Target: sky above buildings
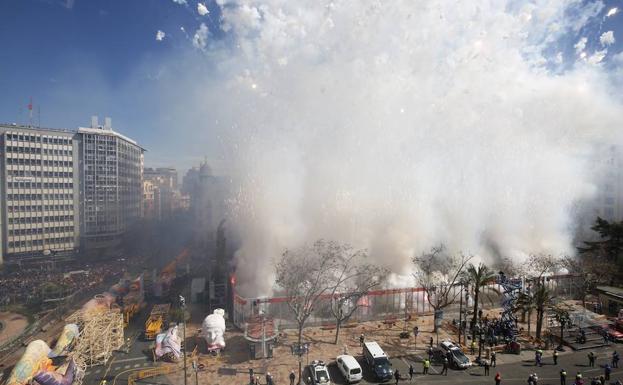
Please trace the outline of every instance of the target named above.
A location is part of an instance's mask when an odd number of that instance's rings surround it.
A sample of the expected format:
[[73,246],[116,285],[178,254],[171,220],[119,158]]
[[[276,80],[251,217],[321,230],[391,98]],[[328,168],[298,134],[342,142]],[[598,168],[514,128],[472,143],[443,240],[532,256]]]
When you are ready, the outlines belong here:
[[[32,96],[34,104],[34,123],[52,127],[75,127],[88,124],[90,115],[111,116],[115,128],[138,140],[149,150],[148,161],[160,166],[188,166],[206,156],[218,164],[218,140],[206,134],[194,141],[179,137],[175,133],[194,133],[195,128],[211,125],[210,108],[197,114],[197,93],[206,92],[205,84],[199,89],[198,78],[207,79],[220,76],[215,66],[228,65],[221,58],[223,46],[241,43],[231,36],[242,33],[238,28],[244,23],[252,24],[263,20],[269,13],[257,12],[253,1],[140,0],[6,0],[0,3],[0,48],[0,121],[25,123],[29,121],[27,106]],[[600,66],[615,68],[614,58],[623,45],[623,19],[620,14],[623,2],[610,0],[602,2],[575,2],[585,6],[570,7],[558,18],[577,24],[555,38],[543,51],[549,61],[548,67],[552,72],[573,67],[577,61],[599,62]],[[516,12],[510,8],[545,9],[548,2],[520,2],[508,2],[509,12]],[[237,17],[223,20],[222,9],[238,9]],[[212,132],[208,126],[201,132]]]

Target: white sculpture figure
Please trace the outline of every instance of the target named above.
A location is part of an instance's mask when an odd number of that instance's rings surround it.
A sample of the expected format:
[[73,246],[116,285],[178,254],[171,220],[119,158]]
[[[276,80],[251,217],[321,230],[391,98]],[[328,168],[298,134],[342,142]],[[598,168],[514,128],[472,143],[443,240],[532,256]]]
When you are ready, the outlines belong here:
[[222,309],[215,309],[213,313],[207,316],[202,323],[201,336],[206,340],[208,352],[218,351],[225,348],[224,334],[226,328],[224,316],[226,312]]

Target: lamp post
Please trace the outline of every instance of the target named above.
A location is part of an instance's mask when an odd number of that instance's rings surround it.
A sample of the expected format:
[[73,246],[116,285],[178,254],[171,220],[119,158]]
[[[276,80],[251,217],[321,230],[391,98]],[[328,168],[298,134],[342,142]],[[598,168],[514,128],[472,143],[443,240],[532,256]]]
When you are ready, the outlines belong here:
[[185,303],[185,298],[181,295],[179,295],[180,306],[182,310],[183,326],[183,340],[184,344],[183,348],[184,370],[184,385],[187,385],[187,372],[186,351],[186,329],[185,308],[186,304]]
[[465,301],[464,316],[463,318],[465,323],[465,327],[463,327],[463,339],[467,347],[467,341],[466,337],[467,331],[467,310],[469,306],[469,293],[468,286],[466,283],[465,288]]
[[460,295],[459,293],[460,299],[459,319],[458,328],[458,340],[459,346],[461,343],[461,333],[462,323],[463,303],[463,282],[461,282],[460,285]]

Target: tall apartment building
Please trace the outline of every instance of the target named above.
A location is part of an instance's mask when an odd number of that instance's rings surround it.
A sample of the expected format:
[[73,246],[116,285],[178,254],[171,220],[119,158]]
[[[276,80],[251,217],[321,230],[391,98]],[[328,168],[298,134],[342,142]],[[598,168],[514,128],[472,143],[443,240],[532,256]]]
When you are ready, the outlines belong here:
[[79,128],[76,136],[79,144],[80,162],[79,173],[81,200],[80,208],[81,222],[81,248],[89,255],[104,255],[118,252],[124,232],[140,217],[142,202],[143,149],[134,141],[112,130],[110,118],[106,118],[104,126],[98,126],[97,117],[93,117],[89,128]]
[[26,127],[13,124],[7,125],[0,124],[0,136],[2,153],[0,160],[0,191],[2,199],[0,219],[0,228],[2,232],[2,240],[0,244],[0,265],[3,260],[19,261],[52,255],[57,256],[73,254],[78,247],[79,233],[79,218],[77,209],[79,200],[77,176],[75,168],[78,161],[76,145],[73,132],[66,130]]
[[173,213],[180,207],[180,195],[178,189],[178,182],[177,171],[173,168],[144,168],[143,195],[143,218],[150,219],[163,220],[171,217]]

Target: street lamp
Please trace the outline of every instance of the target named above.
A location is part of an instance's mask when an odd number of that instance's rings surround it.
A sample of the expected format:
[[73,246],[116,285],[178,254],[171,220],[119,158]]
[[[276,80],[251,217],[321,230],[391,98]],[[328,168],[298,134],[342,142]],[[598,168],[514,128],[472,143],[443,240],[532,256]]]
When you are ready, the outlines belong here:
[[184,385],[187,385],[187,372],[186,351],[186,330],[185,309],[186,304],[185,302],[185,298],[181,295],[179,295],[180,306],[182,310],[183,328],[183,342],[184,340],[183,348],[184,370]]

